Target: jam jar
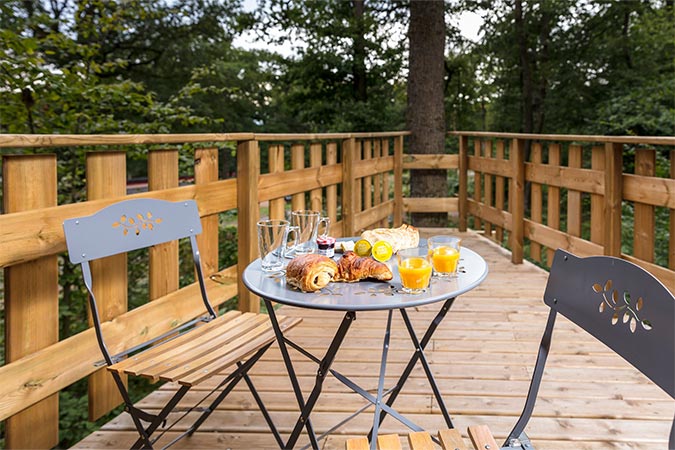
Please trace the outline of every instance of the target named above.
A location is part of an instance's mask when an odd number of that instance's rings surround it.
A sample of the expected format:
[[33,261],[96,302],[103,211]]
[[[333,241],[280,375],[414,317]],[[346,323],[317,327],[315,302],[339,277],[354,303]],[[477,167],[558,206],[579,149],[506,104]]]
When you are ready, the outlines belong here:
[[318,254],[323,255],[329,257],[334,257],[334,252],[336,239],[332,237],[328,236],[321,236],[317,238]]

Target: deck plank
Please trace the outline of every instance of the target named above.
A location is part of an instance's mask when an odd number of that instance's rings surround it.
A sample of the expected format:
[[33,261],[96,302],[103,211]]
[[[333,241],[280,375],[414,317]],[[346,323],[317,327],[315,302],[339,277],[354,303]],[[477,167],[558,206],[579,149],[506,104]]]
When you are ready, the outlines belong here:
[[[508,252],[476,234],[466,233],[463,244],[483,255],[489,265],[490,274],[478,289],[459,297],[425,352],[455,423],[468,443],[466,428],[470,425],[489,424],[498,442],[509,432],[522,408],[547,312],[541,300],[548,273],[532,264],[512,265]],[[537,449],[564,450],[648,450],[665,448],[675,406],[672,399],[621,358],[560,317],[538,401],[528,432]],[[253,400],[243,385],[238,387],[195,435],[179,442],[172,448],[193,449],[213,448],[258,449],[278,448]],[[336,359],[335,368],[364,386],[376,386],[379,367],[379,356],[386,312],[359,313]],[[252,377],[283,435],[288,434],[298,414],[279,351],[275,345],[252,370]],[[422,370],[419,366],[413,372],[397,403],[399,409],[421,425],[433,431],[445,427]],[[341,313],[282,307],[279,312],[289,317],[303,316],[304,321],[291,332],[292,339],[317,354],[322,354],[330,340],[332,328],[337,327],[342,317]],[[321,433],[362,405],[361,399],[329,376],[313,415],[314,430]],[[136,439],[128,415],[122,414],[73,448],[127,448]],[[393,382],[413,350],[399,316],[393,320],[387,379]],[[372,416],[372,407],[322,442],[322,450],[344,449],[347,439],[366,435]],[[300,385],[307,393],[313,384],[317,366],[294,354]],[[176,389],[175,383],[166,383],[138,404],[156,411]],[[428,305],[410,314],[413,326],[422,331],[439,306]],[[188,407],[218,381],[213,379],[199,386],[178,405]],[[381,432],[407,435],[406,429],[387,418]],[[160,442],[168,443],[177,434],[171,431]],[[297,448],[309,442],[302,435]]]

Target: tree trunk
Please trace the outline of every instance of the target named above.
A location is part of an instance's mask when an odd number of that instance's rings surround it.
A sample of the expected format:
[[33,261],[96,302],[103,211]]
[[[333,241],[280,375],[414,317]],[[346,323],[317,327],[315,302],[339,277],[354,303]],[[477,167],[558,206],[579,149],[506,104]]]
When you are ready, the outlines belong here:
[[366,68],[365,63],[366,56],[364,31],[364,8],[365,10],[364,0],[353,0],[354,17],[356,26],[356,32],[354,38],[353,50],[354,54],[353,78],[354,88],[354,98],[360,102],[367,102]]
[[533,93],[532,70],[528,45],[527,33],[524,22],[522,0],[515,0],[514,9],[515,27],[517,35],[519,51],[520,63],[522,110],[522,133],[532,133],[533,129]]
[[[444,72],[445,27],[444,18],[444,1],[431,1],[411,0],[410,7],[409,41],[410,45],[408,86],[407,125],[412,134],[409,141],[410,153],[445,153]],[[448,195],[447,170],[412,170],[411,175],[411,197],[444,197]],[[414,213],[412,219],[414,225],[425,227],[448,227],[447,213]]]

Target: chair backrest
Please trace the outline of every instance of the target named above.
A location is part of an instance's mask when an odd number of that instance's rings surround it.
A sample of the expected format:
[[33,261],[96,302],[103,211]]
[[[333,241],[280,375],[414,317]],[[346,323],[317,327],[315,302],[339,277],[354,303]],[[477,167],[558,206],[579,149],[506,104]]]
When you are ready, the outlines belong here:
[[192,200],[176,202],[154,199],[132,199],[113,204],[89,216],[65,220],[64,229],[70,261],[75,264],[154,245],[186,237],[195,236],[201,232],[202,228],[196,202]]
[[559,249],[555,254],[543,300],[549,307],[567,318],[602,342],[634,366],[675,399],[675,297],[658,279],[637,265],[615,257],[599,256],[580,258]]

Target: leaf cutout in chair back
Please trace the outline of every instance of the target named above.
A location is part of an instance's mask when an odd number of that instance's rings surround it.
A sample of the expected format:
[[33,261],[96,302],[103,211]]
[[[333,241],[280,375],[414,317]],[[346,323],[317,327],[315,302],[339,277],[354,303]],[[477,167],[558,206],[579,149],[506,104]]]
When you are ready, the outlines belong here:
[[612,282],[611,280],[607,280],[607,281],[604,288],[605,291],[609,291],[610,290],[612,286]]
[[597,293],[601,293],[603,290],[602,286],[598,283],[595,283],[592,288]]
[[636,305],[636,308],[639,312],[642,309],[643,305],[643,299],[644,298],[640,297],[639,298]]
[[600,303],[599,308],[599,312],[602,313],[604,312],[606,305],[604,301]]
[[635,318],[631,318],[629,326],[630,327],[630,331],[633,333],[635,332],[637,324],[637,322]]
[[611,297],[614,304],[617,304],[619,296],[618,291],[616,290],[614,290]]
[[623,298],[624,298],[624,302],[628,305],[630,305],[631,302],[630,293],[626,291],[624,291]]
[[611,325],[615,325],[617,324],[619,320],[618,316],[618,312],[615,312],[612,317],[611,323],[613,324]]
[[630,319],[631,317],[629,312],[627,311],[626,311],[623,316],[623,323],[627,323]]
[[642,320],[641,323],[643,328],[648,331],[652,330],[653,327],[652,326],[651,322],[647,320]]

